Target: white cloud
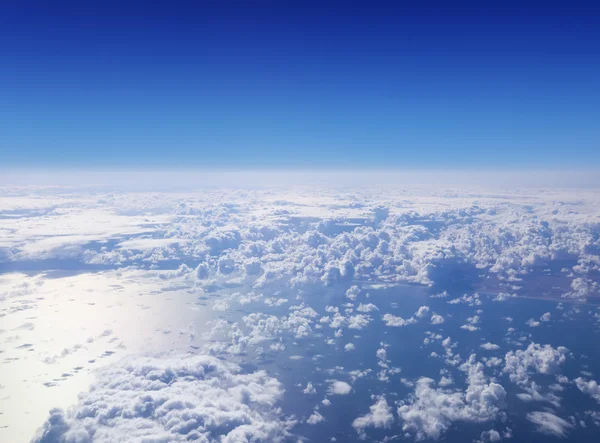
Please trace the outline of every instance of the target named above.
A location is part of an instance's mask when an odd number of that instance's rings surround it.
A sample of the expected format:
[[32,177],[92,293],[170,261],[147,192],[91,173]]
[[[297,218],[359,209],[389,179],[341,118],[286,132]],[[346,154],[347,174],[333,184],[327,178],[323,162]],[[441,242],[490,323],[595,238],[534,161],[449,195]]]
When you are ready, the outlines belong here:
[[324,421],[324,418],[318,411],[314,410],[312,414],[307,420],[306,422],[311,425],[314,425]]
[[505,356],[505,366],[503,371],[509,374],[510,380],[516,383],[527,384],[529,381],[529,375],[531,372],[549,375],[558,373],[561,366],[566,360],[568,350],[564,347],[553,348],[550,344],[543,345],[532,343],[524,350],[509,351]]
[[141,250],[159,248],[176,244],[186,243],[188,241],[185,239],[169,238],[134,238],[136,239],[127,240],[119,243],[118,247],[122,249],[135,250]]
[[481,433],[479,442],[497,442],[502,440],[502,437],[500,433],[494,429],[490,429],[492,430],[484,431]]
[[422,318],[428,314],[430,309],[429,308],[428,306],[421,306],[414,315],[418,318]]
[[[561,192],[560,197],[561,211],[548,210],[557,195],[550,196],[547,192],[501,194],[480,190],[458,189],[453,199],[445,198],[443,189],[410,188],[402,194],[402,208],[395,205],[398,196],[389,191],[377,193],[379,201],[370,205],[368,191],[310,188],[303,194],[274,189],[270,195],[261,190],[244,190],[243,198],[238,190],[224,189],[182,194],[129,193],[91,194],[82,191],[59,195],[51,190],[39,188],[35,194],[24,192],[7,203],[10,208],[44,210],[42,216],[8,219],[1,224],[12,233],[0,246],[6,259],[53,257],[81,257],[85,262],[121,264],[130,261],[156,261],[189,257],[205,257],[198,269],[198,276],[203,279],[210,275],[254,279],[258,286],[288,276],[295,282],[335,284],[357,277],[363,279],[384,279],[391,282],[442,283],[451,270],[472,267],[507,282],[520,281],[522,275],[534,267],[557,260],[566,255],[577,260],[576,270],[580,275],[567,282],[573,297],[584,297],[598,291],[598,284],[585,275],[600,267],[593,257],[597,241],[590,223],[599,212],[596,196],[590,192]],[[294,217],[306,221],[306,230],[291,231],[283,226],[294,223]],[[89,247],[91,243],[116,239],[120,242],[99,250]],[[477,294],[462,296],[458,301],[472,305],[482,304]],[[361,293],[356,285],[347,290],[347,296],[353,300]],[[440,220],[441,229],[431,229],[424,220]],[[47,197],[49,208],[40,208],[39,195]],[[360,226],[352,220],[365,219],[365,224]],[[357,228],[339,230],[340,224]],[[374,218],[365,218],[365,212],[370,212]]]
[[358,314],[354,316],[353,316],[348,319],[348,328],[353,329],[362,329],[366,327],[369,323],[371,319],[371,317],[367,315],[363,314]]
[[364,304],[360,303],[357,309],[357,311],[362,312],[370,312],[379,310],[376,305],[375,305],[371,303]]
[[308,382],[306,387],[303,391],[303,393],[308,395],[312,395],[316,394],[316,390],[311,382]]
[[568,436],[568,430],[573,427],[569,422],[549,412],[535,411],[527,414],[527,419],[536,425],[538,431],[547,435],[564,438]]
[[388,404],[384,396],[377,396],[374,404],[370,408],[370,412],[363,416],[358,417],[353,421],[352,425],[359,433],[364,432],[364,429],[369,427],[378,428],[390,428],[394,422],[394,418],[391,407]]
[[218,436],[224,442],[255,440],[284,441],[293,424],[281,417],[276,405],[283,395],[283,389],[279,382],[262,371],[246,374],[240,373],[237,367],[212,357],[195,355],[191,356],[174,356],[166,359],[150,358],[137,358],[131,359],[118,366],[110,367],[100,375],[98,382],[80,399],[79,403],[67,412],[55,409],[48,420],[38,432],[33,441],[76,441],[93,440],[99,442],[115,442],[127,439],[161,438],[169,441],[210,440]]
[[405,319],[401,317],[392,315],[392,314],[383,314],[382,319],[386,324],[386,326],[395,327],[401,327],[416,323],[416,320],[412,317],[408,319]]
[[352,388],[349,384],[343,381],[334,380],[330,380],[330,386],[328,391],[330,395],[347,395],[351,392]]
[[475,356],[471,355],[468,361],[460,368],[467,373],[468,386],[466,391],[453,391],[440,388],[434,388],[434,380],[424,377],[417,381],[415,391],[407,400],[402,402],[398,409],[398,414],[403,423],[403,431],[414,434],[417,439],[429,438],[435,440],[439,439],[446,430],[455,422],[470,422],[481,423],[493,420],[499,416],[504,405],[506,393],[502,386],[488,380],[483,371],[483,365],[475,360]]
[[500,349],[500,348],[497,344],[493,344],[493,343],[488,342],[483,344],[482,345],[481,343],[480,348],[491,351]]
[[431,318],[431,323],[437,325],[444,323],[444,317],[438,314],[434,314]]
[[477,314],[475,316],[467,318],[467,324],[462,325],[460,329],[464,329],[470,332],[474,332],[480,329],[478,326],[474,326],[480,323],[480,318]]
[[475,326],[471,324],[467,324],[463,325],[459,328],[466,330],[470,332],[474,332],[480,329],[480,328]]
[[580,377],[575,379],[575,381],[577,386],[580,391],[590,396],[594,399],[600,404],[600,386],[597,382],[593,380],[587,381]]
[[357,296],[360,294],[360,290],[358,286],[354,285],[353,284],[346,292],[346,297],[351,300],[356,300]]

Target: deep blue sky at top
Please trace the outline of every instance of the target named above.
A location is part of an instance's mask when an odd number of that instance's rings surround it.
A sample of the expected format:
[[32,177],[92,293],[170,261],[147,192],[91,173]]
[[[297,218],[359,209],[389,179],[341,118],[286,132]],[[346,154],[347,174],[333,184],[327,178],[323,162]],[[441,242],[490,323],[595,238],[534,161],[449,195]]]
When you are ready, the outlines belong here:
[[109,166],[114,167],[455,167],[600,167],[600,2],[421,1],[405,2],[214,1],[48,1],[6,0],[0,4],[0,165],[7,167]]

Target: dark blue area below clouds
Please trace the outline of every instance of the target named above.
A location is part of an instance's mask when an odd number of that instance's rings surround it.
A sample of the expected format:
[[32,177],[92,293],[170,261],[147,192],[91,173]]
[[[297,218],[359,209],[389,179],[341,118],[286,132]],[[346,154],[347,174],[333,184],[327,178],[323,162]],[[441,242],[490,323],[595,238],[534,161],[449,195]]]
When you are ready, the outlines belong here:
[[552,165],[589,166],[598,164],[600,77],[600,7],[590,2],[393,2],[227,2],[29,2],[6,3],[0,15],[0,95],[4,112],[0,124],[0,160],[9,165],[49,165],[324,166],[505,166]]

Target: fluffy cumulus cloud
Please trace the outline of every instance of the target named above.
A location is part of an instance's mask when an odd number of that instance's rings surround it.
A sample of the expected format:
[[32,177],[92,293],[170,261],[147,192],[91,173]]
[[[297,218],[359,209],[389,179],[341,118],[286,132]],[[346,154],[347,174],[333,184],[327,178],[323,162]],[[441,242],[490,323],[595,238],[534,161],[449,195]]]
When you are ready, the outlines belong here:
[[600,385],[596,381],[592,380],[588,381],[578,376],[575,380],[577,386],[580,391],[590,396],[594,399],[600,404]]
[[476,360],[475,355],[471,355],[467,361],[460,368],[467,373],[467,381],[468,385],[466,391],[458,391],[435,387],[435,381],[429,378],[420,378],[416,383],[415,391],[407,401],[403,401],[398,408],[398,414],[403,424],[403,430],[414,435],[416,439],[439,439],[448,428],[455,422],[468,422],[481,423],[493,420],[499,417],[504,406],[506,392],[501,385],[488,379],[484,373],[484,366]]
[[431,318],[431,323],[435,325],[438,325],[444,323],[445,320],[444,317],[438,314],[434,314]]
[[[387,282],[443,283],[453,275],[490,277],[489,281],[504,284],[505,293],[528,291],[528,276],[553,264],[569,263],[556,287],[557,294],[575,298],[591,297],[600,291],[596,276],[600,269],[598,229],[596,219],[600,212],[596,194],[590,191],[557,194],[549,192],[501,194],[467,189],[449,192],[438,189],[408,188],[399,194],[393,190],[312,188],[304,191],[270,190],[207,189],[194,193],[89,193],[71,190],[37,189],[34,196],[27,190],[8,189],[2,225],[11,235],[0,243],[0,260],[4,262],[41,259],[72,258],[88,265],[112,266],[139,263],[150,265],[176,260],[193,263],[193,276],[204,281],[213,278],[244,279],[260,287],[275,281],[287,280],[293,285],[308,282],[328,285],[349,284],[356,280],[383,280]],[[346,294],[350,301],[365,296],[352,287]],[[47,197],[42,205],[38,195]]]
[[370,411],[365,415],[358,417],[353,421],[352,425],[359,433],[364,432],[365,428],[373,427],[374,428],[390,428],[394,422],[394,418],[392,410],[384,396],[378,396],[374,404],[370,407]]
[[505,365],[503,371],[509,375],[510,380],[518,385],[524,391],[516,395],[520,400],[528,402],[535,401],[547,402],[559,408],[561,399],[556,393],[563,389],[551,389],[551,387],[545,389],[539,384],[539,380],[535,380],[532,376],[535,374],[548,375],[553,375],[560,379],[560,369],[567,358],[568,350],[564,347],[560,347],[554,348],[550,345],[540,345],[532,342],[525,350],[508,351],[505,356]]
[[284,441],[293,422],[283,418],[277,404],[283,395],[282,385],[264,372],[242,373],[238,367],[207,356],[175,356],[168,358],[136,358],[106,370],[88,393],[82,395],[78,404],[66,412],[55,408],[34,439],[38,443],[91,441],[100,442],[163,441],[221,441],[225,442],[264,441]]
[[329,394],[334,395],[348,395],[352,391],[352,387],[347,382],[336,380],[331,380],[329,390],[328,389]]
[[504,372],[509,374],[510,380],[516,383],[525,384],[529,382],[531,373],[536,373],[550,375],[558,373],[562,364],[566,361],[568,350],[564,347],[560,346],[555,348],[548,344],[542,345],[536,343],[532,343],[524,350],[509,351],[505,356],[505,363]]
[[417,311],[415,314],[416,317],[419,318],[425,317],[429,312],[430,308],[427,306],[421,306]]
[[395,327],[403,327],[412,324],[417,323],[413,316],[408,319],[404,319],[404,318],[387,313],[382,316],[382,320],[385,322],[386,326]]
[[306,422],[311,425],[315,425],[325,420],[323,416],[317,411],[315,410],[307,420]]
[[312,395],[316,394],[316,390],[311,382],[308,382],[306,387],[303,391],[303,393],[308,395]]

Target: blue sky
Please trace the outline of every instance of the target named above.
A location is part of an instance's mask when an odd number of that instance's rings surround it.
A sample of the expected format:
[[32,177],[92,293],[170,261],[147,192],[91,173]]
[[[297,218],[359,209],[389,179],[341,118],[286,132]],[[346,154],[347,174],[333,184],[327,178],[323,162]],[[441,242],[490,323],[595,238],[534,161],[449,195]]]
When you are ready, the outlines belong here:
[[363,3],[360,7],[342,2],[226,2],[142,2],[63,2],[14,1],[3,5],[0,17],[0,163],[7,167],[310,167],[463,168],[595,167],[600,166],[600,6],[575,2],[429,2]]

